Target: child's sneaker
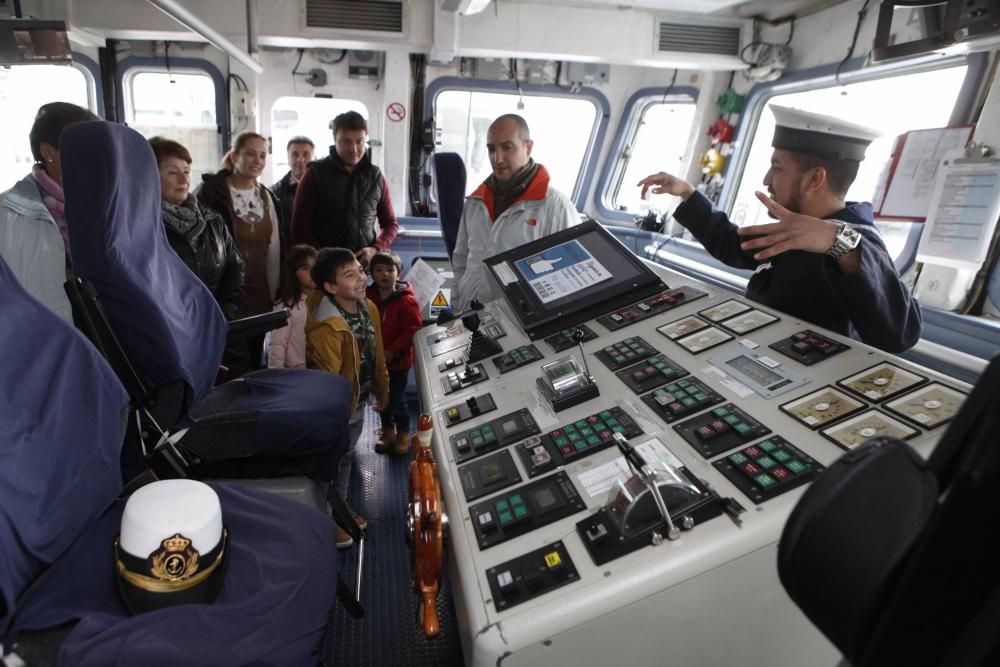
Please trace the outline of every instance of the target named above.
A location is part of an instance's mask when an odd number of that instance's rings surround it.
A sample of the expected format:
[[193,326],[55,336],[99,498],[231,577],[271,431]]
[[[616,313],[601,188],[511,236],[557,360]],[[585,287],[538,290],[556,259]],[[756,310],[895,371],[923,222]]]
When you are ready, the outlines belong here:
[[393,447],[396,439],[396,431],[395,427],[384,427],[378,430],[379,437],[374,447],[375,453],[386,453],[389,449]]
[[408,454],[410,447],[410,433],[405,431],[397,432],[395,440],[392,446],[392,454],[402,456]]
[[350,534],[338,525],[336,528],[336,545],[338,549],[346,549],[354,545],[353,539]]

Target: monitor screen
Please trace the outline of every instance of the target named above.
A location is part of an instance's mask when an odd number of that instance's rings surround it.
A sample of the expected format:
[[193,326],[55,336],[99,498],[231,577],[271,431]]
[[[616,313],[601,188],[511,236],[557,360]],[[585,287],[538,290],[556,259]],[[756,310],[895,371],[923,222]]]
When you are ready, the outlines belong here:
[[56,21],[21,19],[0,21],[0,65],[33,64],[54,64],[71,62],[72,54],[64,22]]
[[486,259],[486,264],[494,284],[494,292],[503,295],[524,330],[533,340],[600,315],[664,289],[665,285],[647,266],[599,223],[589,221]]

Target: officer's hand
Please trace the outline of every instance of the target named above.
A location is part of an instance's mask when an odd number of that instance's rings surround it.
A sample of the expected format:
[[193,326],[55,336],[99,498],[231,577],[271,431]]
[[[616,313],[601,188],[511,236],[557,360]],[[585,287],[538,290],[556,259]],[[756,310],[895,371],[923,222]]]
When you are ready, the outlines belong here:
[[653,194],[669,194],[680,197],[686,201],[695,190],[691,184],[670,174],[663,172],[648,176],[640,181],[637,185],[642,187],[641,196],[646,198],[647,192],[651,190]]
[[371,246],[366,246],[355,252],[355,255],[361,265],[364,267],[368,266],[372,257],[377,253],[377,249]]
[[774,201],[762,192],[755,192],[756,196],[778,222],[774,223],[749,226],[738,228],[738,234],[742,237],[757,237],[740,243],[743,250],[754,252],[754,260],[765,260],[790,250],[801,250],[820,254],[824,253],[834,244],[839,227],[838,223],[792,212]]
[[377,400],[372,408],[377,412],[383,412],[386,408],[388,404],[388,399],[384,400]]

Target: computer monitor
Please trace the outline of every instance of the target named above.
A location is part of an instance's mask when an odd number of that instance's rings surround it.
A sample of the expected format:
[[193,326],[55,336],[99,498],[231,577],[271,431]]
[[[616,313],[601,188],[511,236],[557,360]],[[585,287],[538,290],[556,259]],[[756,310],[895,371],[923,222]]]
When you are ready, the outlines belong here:
[[0,65],[35,64],[53,64],[70,63],[73,58],[64,22],[57,21],[20,19],[0,20]]
[[565,329],[666,289],[659,277],[598,222],[589,221],[485,259],[485,264],[493,284],[494,294],[502,294],[514,316],[530,339],[534,340]]

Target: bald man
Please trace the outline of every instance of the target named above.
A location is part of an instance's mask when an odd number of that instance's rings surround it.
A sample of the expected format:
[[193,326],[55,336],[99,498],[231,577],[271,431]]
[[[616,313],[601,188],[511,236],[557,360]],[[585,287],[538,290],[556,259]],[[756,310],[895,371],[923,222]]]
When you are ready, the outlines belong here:
[[457,312],[467,308],[472,299],[487,301],[494,299],[483,263],[484,259],[579,223],[577,211],[569,198],[552,187],[547,169],[530,158],[533,145],[527,123],[520,115],[508,114],[496,119],[487,132],[487,148],[493,172],[466,200],[452,261],[455,279],[452,303]]

